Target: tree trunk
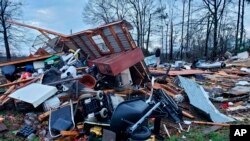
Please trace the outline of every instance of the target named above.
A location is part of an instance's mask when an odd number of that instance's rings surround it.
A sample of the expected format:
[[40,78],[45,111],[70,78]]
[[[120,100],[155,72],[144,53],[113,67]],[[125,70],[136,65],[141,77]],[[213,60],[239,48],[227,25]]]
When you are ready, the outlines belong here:
[[151,30],[151,13],[149,16],[149,21],[148,32],[146,44],[146,52],[150,52],[148,51],[149,45],[150,36]]
[[205,52],[204,56],[206,57],[207,60],[208,54],[208,44],[210,32],[210,17],[208,16],[207,28],[206,37],[205,51]]
[[217,37],[218,25],[218,14],[217,16],[218,12],[217,5],[217,0],[215,0],[214,3],[214,8],[215,6],[214,11],[213,17],[214,19],[214,39],[213,46],[212,55],[212,59],[215,60],[217,56],[217,47],[218,41]]
[[183,58],[183,42],[184,38],[183,40],[184,28],[184,23],[185,17],[184,19],[185,15],[185,0],[183,0],[183,7],[182,11],[183,9],[182,13],[183,11],[182,16],[182,25],[181,38],[181,44],[180,57],[182,61]]
[[238,44],[238,35],[239,29],[240,15],[240,10],[241,4],[241,0],[239,0],[238,7],[238,12],[237,25],[236,30],[235,43],[235,53],[239,52],[238,51],[238,47],[239,49]]
[[166,60],[168,57],[168,29],[169,27],[167,23],[166,28],[167,26],[166,33]]
[[[218,42],[217,35],[218,23],[218,19],[215,19],[214,22],[214,40],[213,47],[212,56],[213,58],[211,59],[217,59],[214,57],[217,57],[217,46]],[[217,16],[214,17],[217,18]]]
[[244,42],[242,42],[243,40],[244,26],[244,10],[245,4],[245,0],[243,0],[242,3],[242,8],[241,21],[241,26],[240,39],[240,46],[244,46],[243,45],[242,43]]
[[3,30],[3,35],[6,52],[6,56],[8,60],[9,59],[11,58],[10,49],[9,45],[7,32],[6,25],[5,21],[3,19],[2,24],[3,28],[2,26]]
[[170,26],[170,35],[171,33],[170,38],[170,48],[169,59],[172,60],[173,60],[173,21],[171,21]]
[[191,10],[190,12],[191,8],[191,0],[189,0],[188,3],[188,14],[187,27],[187,35],[186,39],[187,37],[186,42],[186,54],[189,47],[189,30],[190,18],[190,14]]
[[136,19],[136,23],[137,37],[137,46],[141,48],[140,43],[140,32],[139,21],[138,12],[137,14]]

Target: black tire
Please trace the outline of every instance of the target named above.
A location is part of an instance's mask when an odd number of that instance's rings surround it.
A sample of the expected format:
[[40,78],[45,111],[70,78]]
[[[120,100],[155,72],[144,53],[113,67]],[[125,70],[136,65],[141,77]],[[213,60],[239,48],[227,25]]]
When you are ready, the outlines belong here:
[[134,131],[135,132],[130,135],[131,137],[131,139],[136,140],[145,140],[149,138],[150,138],[151,134],[151,133],[150,129],[145,126],[141,126],[143,127],[140,127]]
[[108,112],[107,108],[102,108],[100,112],[100,116],[103,118],[107,118],[108,114]]
[[103,97],[104,94],[100,91],[98,91],[96,95],[96,97],[98,100],[102,100],[104,96]]
[[221,68],[225,68],[226,66],[226,65],[223,61],[221,64]]

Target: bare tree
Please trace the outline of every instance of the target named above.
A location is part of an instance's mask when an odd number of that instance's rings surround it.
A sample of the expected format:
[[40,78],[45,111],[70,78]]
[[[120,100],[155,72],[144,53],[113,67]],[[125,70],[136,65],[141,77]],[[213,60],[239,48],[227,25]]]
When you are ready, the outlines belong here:
[[181,49],[180,54],[182,60],[183,58],[183,48],[184,42],[183,44],[184,40],[184,36],[183,38],[184,32],[184,28],[185,14],[185,6],[186,0],[182,0],[182,5],[183,3],[182,8],[182,22],[181,37],[181,47],[180,51]]
[[227,2],[230,2],[226,0],[212,0],[214,1],[208,0],[203,0],[204,3],[208,10],[212,16],[213,24],[213,44],[212,57],[214,60],[217,56],[218,46],[218,28],[219,22],[224,12],[225,7]]
[[189,45],[190,35],[189,29],[190,31],[190,21],[191,7],[191,1],[193,0],[188,0],[188,14],[187,27],[186,43],[186,48],[185,46],[186,50],[186,54],[187,53],[187,49],[189,49]]
[[150,33],[151,33],[151,24],[152,14],[150,14],[149,17],[148,23],[149,21],[148,28],[147,36],[146,45],[146,51],[150,50],[149,49]]
[[206,34],[205,47],[205,51],[204,55],[207,59],[208,55],[208,47],[209,37],[211,30],[211,25],[210,16],[208,16],[207,19],[207,25]]
[[[137,45],[142,48],[144,49],[145,37],[147,32],[150,32],[151,28],[149,31],[148,25],[151,24],[152,21],[149,22],[149,18],[147,18],[147,17],[153,16],[155,16],[155,14],[153,14],[157,8],[155,5],[155,1],[153,0],[128,0],[129,8],[130,6],[129,15],[129,21],[131,21],[135,27],[137,32]],[[153,18],[151,17],[150,21]]]
[[6,52],[6,56],[9,60],[11,57],[10,48],[10,44],[11,42],[16,40],[18,36],[21,36],[17,34],[16,35],[17,30],[12,30],[15,28],[7,21],[16,20],[19,15],[20,17],[21,12],[20,9],[22,5],[22,3],[13,1],[11,0],[0,0],[0,21],[1,23],[0,32],[3,39]]
[[239,31],[240,17],[241,11],[240,13],[241,9],[241,0],[239,0],[238,5],[238,10],[237,23],[236,29],[235,42],[235,52],[237,53],[239,48],[238,45],[238,37]]
[[82,14],[83,16],[83,20],[85,23],[92,24],[109,23],[113,21],[120,20],[124,19],[128,11],[128,9],[127,4],[125,0],[95,0],[93,1],[88,1],[87,5],[85,6]]
[[[84,7],[83,16],[83,18],[84,22],[92,24],[95,23],[107,23],[119,20],[124,20],[124,19],[132,23],[133,27],[134,26],[136,30],[135,38],[136,37],[137,46],[141,47],[145,52],[148,52],[149,44],[150,40],[150,36],[152,29],[152,25],[154,25],[155,20],[152,20],[156,14],[158,12],[155,12],[157,8],[154,0],[97,0],[93,1],[89,1],[86,7]],[[145,46],[146,43],[146,48]]]
[[173,48],[174,36],[173,38],[174,34],[174,29],[173,24],[173,20],[171,20],[170,23],[170,36],[169,40],[170,44],[169,56],[169,60],[173,60]]
[[[131,23],[135,27],[131,34],[134,36],[138,46],[142,48],[147,53],[150,49],[151,45],[162,45],[164,54],[166,49],[166,58],[173,59],[175,58],[175,48],[178,44],[180,48],[178,54],[182,58],[190,59],[195,59],[195,57],[207,57],[210,56],[213,60],[220,56],[229,48],[231,49],[232,47],[231,41],[235,39],[242,39],[244,35],[244,10],[245,6],[244,3],[250,0],[241,0],[240,7],[241,5],[237,36],[235,36],[236,26],[235,17],[237,17],[233,8],[237,2],[230,0],[181,0],[182,5],[173,4],[177,0],[169,0],[165,1],[159,0],[156,1],[152,0],[98,0],[94,1],[89,1],[88,8],[84,10],[83,14],[85,15],[84,21],[88,22],[103,23],[111,22],[117,20],[124,19]],[[191,54],[193,58],[186,56]],[[239,44],[244,44],[242,40]]]
[[242,8],[241,13],[241,25],[240,38],[240,46],[244,45],[242,44],[243,42],[243,38],[244,26],[244,18],[245,4],[245,0],[242,0],[242,6],[241,10]]

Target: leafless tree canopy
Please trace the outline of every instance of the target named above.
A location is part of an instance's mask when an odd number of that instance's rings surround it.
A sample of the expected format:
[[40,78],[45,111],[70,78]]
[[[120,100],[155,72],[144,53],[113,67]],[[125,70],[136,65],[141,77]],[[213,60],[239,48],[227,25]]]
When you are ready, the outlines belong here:
[[[124,19],[133,24],[134,28],[132,33],[137,45],[143,49],[145,53],[152,51],[154,47],[161,47],[165,58],[172,60],[177,59],[191,59],[193,60],[198,58],[215,59],[222,56],[227,51],[234,53],[250,49],[250,41],[246,37],[246,32],[244,26],[244,19],[245,9],[250,0],[241,0],[237,1],[227,0],[166,0],[104,0],[96,0],[94,1],[89,1],[86,7],[84,7],[83,14],[83,21],[90,24],[101,23],[101,24]],[[237,10],[233,7],[238,6]]]
[[89,24],[98,23],[108,23],[114,21],[120,20],[124,20],[124,19],[132,23],[134,26],[136,30],[135,35],[136,41],[138,46],[146,50],[148,50],[149,42],[153,28],[151,27],[157,22],[159,22],[155,20],[160,18],[161,10],[160,6],[157,7],[156,2],[155,0],[96,0],[94,1],[89,1],[88,5],[84,8],[83,15],[83,21],[86,23],[91,23]]
[[1,44],[1,48],[4,48],[5,46],[6,54],[7,58],[11,58],[11,48],[16,47],[16,46],[20,40],[21,42],[23,36],[21,30],[13,26],[7,21],[16,20],[21,16],[21,9],[22,3],[17,1],[9,0],[0,0],[0,20],[1,24],[0,29],[0,38],[3,42],[3,44]]

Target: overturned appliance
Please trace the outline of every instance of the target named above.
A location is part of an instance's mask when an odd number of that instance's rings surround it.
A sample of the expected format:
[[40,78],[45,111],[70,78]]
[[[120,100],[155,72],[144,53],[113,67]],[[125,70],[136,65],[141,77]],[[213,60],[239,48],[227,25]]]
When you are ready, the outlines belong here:
[[160,128],[159,123],[160,125],[160,118],[166,117],[172,119],[174,122],[179,123],[182,121],[182,112],[178,107],[172,98],[162,91],[163,90],[158,89],[148,101],[145,101],[141,99],[136,99],[123,102],[119,104],[113,113],[111,120],[110,126],[112,131],[116,133],[116,136],[121,138],[122,139],[126,139],[130,138],[134,140],[144,140],[148,139],[151,135],[151,131],[147,125],[146,123],[147,119],[151,117],[155,117],[158,118],[158,122],[156,119],[154,125],[154,130],[153,130],[155,134],[159,133]]
[[[113,105],[111,99],[111,95],[107,95],[102,92],[102,91],[84,90],[84,91],[89,93],[85,94],[84,94],[79,97],[80,103],[82,107],[82,113],[83,117],[86,117],[85,121],[92,121],[92,122],[97,120],[100,121],[105,121],[111,118],[111,116],[113,109]],[[95,94],[90,94],[90,93],[94,93]]]
[[220,62],[208,63],[203,60],[197,60],[193,62],[192,66],[193,68],[206,69],[212,69],[221,68],[225,68],[226,66],[227,65],[223,62]]

